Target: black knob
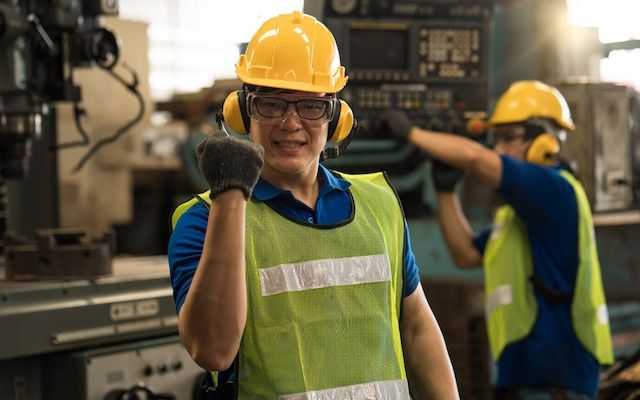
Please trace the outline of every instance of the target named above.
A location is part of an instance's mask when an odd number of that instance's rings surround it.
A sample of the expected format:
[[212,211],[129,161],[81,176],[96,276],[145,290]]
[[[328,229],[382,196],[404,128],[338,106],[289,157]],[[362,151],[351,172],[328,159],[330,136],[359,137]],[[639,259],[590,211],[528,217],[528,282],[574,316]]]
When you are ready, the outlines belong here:
[[172,368],[174,371],[178,371],[178,370],[182,369],[183,365],[182,361],[178,360],[172,364]]
[[145,366],[143,370],[143,374],[145,377],[149,377],[149,376],[153,375],[153,370],[152,366],[148,365],[146,366]]

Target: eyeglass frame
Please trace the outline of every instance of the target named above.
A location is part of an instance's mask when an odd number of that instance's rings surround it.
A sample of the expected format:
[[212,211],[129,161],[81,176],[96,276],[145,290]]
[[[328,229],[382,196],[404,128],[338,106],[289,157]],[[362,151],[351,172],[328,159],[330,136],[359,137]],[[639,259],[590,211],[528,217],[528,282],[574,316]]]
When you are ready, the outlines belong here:
[[[246,95],[247,112],[249,116],[258,120],[267,121],[284,120],[292,104],[293,104],[296,115],[304,121],[325,123],[332,120],[335,112],[337,99],[335,95],[318,97],[308,96],[300,96],[300,99],[292,100],[288,100],[271,93],[261,93],[251,92]],[[271,117],[262,115],[254,105],[255,97],[271,98],[286,103],[287,107],[282,115]],[[308,101],[310,100],[321,101],[329,103],[329,109],[323,113],[323,115],[316,119],[311,119],[301,116],[298,108],[298,104],[303,101]]]
[[[553,132],[560,140],[564,140],[566,133],[565,131],[555,126],[549,121],[542,119],[532,119],[519,123],[505,124],[501,126],[499,125],[489,130],[489,144],[494,148],[499,142],[503,142],[509,144],[519,139],[523,139],[525,141],[533,139],[543,132]],[[510,125],[516,127],[522,128],[524,132],[518,133],[513,133],[498,135],[495,134],[496,129],[503,129]]]

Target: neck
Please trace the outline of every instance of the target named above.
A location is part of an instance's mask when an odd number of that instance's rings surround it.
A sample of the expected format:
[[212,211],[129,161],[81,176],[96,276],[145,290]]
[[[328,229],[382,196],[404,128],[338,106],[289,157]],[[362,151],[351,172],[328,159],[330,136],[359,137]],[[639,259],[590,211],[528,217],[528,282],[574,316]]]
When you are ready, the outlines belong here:
[[319,192],[320,183],[318,179],[318,166],[305,173],[296,175],[283,174],[277,171],[269,170],[263,170],[262,178],[280,189],[290,191],[296,199],[303,203],[312,209],[315,209],[316,202]]

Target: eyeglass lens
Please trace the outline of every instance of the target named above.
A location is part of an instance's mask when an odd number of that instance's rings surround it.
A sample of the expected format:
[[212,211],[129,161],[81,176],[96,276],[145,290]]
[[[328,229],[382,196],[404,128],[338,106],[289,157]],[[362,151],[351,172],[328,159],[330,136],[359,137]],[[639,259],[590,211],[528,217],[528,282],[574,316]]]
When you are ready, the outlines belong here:
[[490,142],[494,145],[500,142],[511,143],[526,136],[526,130],[524,126],[513,125],[515,126],[503,127],[498,127],[493,129],[490,133]]
[[278,97],[260,96],[253,96],[250,101],[258,115],[264,118],[281,118],[286,114],[289,108],[289,104],[293,104],[297,113],[301,118],[309,120],[318,120],[329,117],[331,112],[331,100],[324,98],[312,99],[286,100]]

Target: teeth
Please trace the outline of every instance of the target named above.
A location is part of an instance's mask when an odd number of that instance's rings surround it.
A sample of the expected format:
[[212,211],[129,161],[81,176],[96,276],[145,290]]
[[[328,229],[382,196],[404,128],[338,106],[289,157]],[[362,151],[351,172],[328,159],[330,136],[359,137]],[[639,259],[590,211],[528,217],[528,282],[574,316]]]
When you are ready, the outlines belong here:
[[286,147],[292,147],[290,148],[299,147],[303,145],[303,144],[299,142],[281,141],[282,142],[277,142],[275,143],[279,146]]

